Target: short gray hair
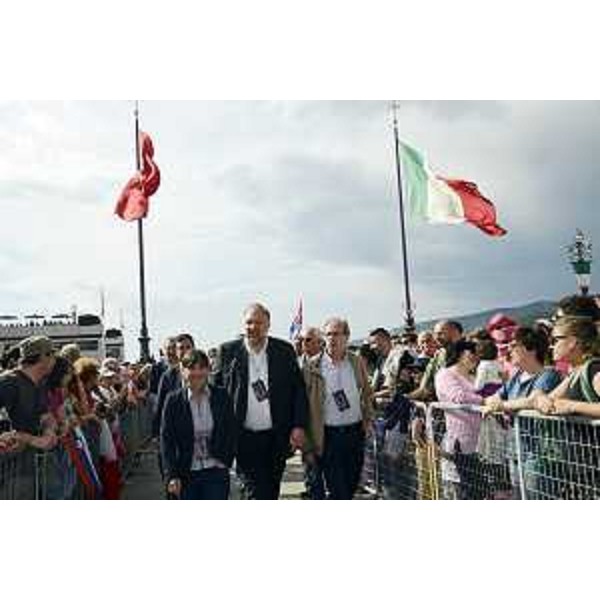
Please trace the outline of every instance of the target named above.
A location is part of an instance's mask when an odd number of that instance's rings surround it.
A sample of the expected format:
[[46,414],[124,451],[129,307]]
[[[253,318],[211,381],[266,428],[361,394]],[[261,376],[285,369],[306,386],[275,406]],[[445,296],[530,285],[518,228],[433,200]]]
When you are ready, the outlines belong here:
[[301,333],[302,337],[306,337],[310,335],[310,334],[314,334],[317,338],[321,340],[323,336],[322,331],[317,327],[312,326],[303,328]]
[[341,325],[343,329],[343,334],[350,338],[351,332],[349,324],[347,320],[339,317],[331,317],[324,322],[323,328],[323,332],[329,325],[336,324]]

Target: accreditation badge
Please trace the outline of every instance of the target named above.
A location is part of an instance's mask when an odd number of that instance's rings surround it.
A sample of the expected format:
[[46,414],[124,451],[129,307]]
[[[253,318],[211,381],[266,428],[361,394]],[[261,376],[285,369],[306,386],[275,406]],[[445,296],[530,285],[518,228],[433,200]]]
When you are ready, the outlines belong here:
[[257,381],[253,382],[251,387],[258,402],[261,403],[269,399],[269,394],[268,389],[265,383],[262,379],[258,379]]
[[336,405],[338,409],[342,413],[350,409],[350,404],[345,392],[343,389],[333,392],[333,398]]

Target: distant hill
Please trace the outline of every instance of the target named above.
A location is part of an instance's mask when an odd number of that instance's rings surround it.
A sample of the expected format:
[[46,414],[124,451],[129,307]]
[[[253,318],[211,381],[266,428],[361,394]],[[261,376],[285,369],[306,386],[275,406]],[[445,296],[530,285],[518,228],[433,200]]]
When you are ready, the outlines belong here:
[[[497,308],[478,313],[460,316],[451,317],[452,319],[460,322],[466,331],[470,331],[476,329],[484,327],[491,318],[498,313],[502,313],[512,318],[519,323],[525,325],[532,324],[536,319],[547,318],[553,313],[557,303],[546,301],[539,301],[522,306],[509,308]],[[430,329],[441,319],[432,320],[418,323],[417,327],[419,331]],[[394,329],[393,333],[400,333],[402,329]]]

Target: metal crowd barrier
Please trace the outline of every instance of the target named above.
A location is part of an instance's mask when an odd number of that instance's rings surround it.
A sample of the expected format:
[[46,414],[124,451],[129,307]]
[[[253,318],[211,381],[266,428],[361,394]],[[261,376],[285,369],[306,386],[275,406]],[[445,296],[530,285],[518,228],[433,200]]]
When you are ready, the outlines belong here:
[[[386,432],[384,418],[376,418],[372,434],[367,441],[362,486],[375,498],[397,500],[434,500],[439,498],[439,459],[437,446],[429,438],[418,441],[413,440],[409,429],[402,431],[396,429]],[[416,407],[425,418],[427,411],[427,405],[416,403]]]
[[23,452],[6,454],[0,454],[0,500],[32,500],[36,498],[38,492],[35,465],[35,454],[32,450]]
[[134,410],[129,409],[119,416],[121,432],[125,446],[126,452],[122,468],[125,477],[139,464],[141,450],[144,446],[152,437],[152,422],[153,410],[150,402],[144,402],[136,407]]
[[520,486],[521,496],[525,499],[566,499],[589,500],[600,499],[600,421],[576,417],[565,418],[547,417],[541,419],[533,412],[520,413],[516,423],[516,427],[520,460]]
[[548,417],[533,411],[522,412],[514,416],[492,415],[482,418],[480,406],[437,404],[428,405],[425,411],[426,437],[416,443],[408,432],[384,432],[383,421],[379,420],[367,445],[363,485],[378,499],[460,499],[483,500],[518,499],[600,499],[600,422],[578,417]]
[[[87,499],[85,489],[78,477],[65,450],[60,446],[49,452],[37,452],[29,450],[15,454],[0,454],[0,500],[80,500]],[[122,473],[125,478],[136,465],[141,451],[151,438],[152,408],[147,402],[132,409],[127,409],[120,416],[120,429],[126,451],[121,466]],[[98,442],[96,429],[90,425],[83,428],[92,459],[97,465],[98,459]]]

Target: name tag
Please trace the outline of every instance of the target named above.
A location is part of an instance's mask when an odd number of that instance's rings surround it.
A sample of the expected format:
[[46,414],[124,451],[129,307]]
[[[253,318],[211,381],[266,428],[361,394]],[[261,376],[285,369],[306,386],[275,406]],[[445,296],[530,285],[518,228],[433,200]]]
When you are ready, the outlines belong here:
[[269,393],[266,384],[260,379],[253,383],[252,384],[252,389],[256,398],[259,403],[266,401],[269,397]]
[[333,398],[335,403],[337,407],[340,412],[344,412],[350,409],[350,404],[346,395],[345,391],[343,389],[337,391],[333,393]]

